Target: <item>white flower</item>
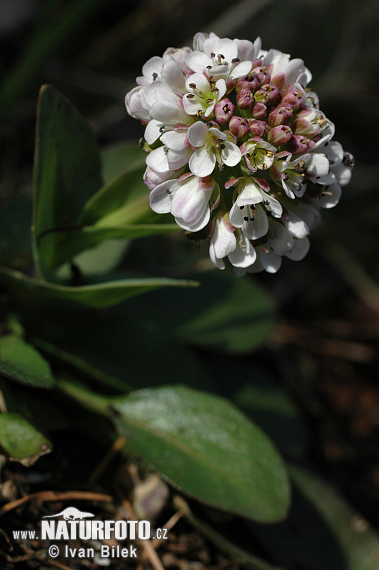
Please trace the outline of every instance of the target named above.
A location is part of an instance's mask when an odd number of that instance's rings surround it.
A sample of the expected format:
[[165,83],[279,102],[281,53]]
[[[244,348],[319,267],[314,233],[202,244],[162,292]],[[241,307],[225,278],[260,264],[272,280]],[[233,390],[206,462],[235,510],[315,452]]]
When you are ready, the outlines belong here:
[[209,204],[215,184],[214,180],[209,177],[201,179],[195,176],[187,174],[176,180],[170,180],[155,187],[150,194],[150,205],[153,211],[157,213],[171,213],[175,218],[176,223],[183,229],[194,232],[201,230],[208,224],[210,217],[210,208]]
[[[245,177],[232,182],[227,185],[229,188],[235,181],[237,184],[237,195],[234,203],[230,211],[230,221],[233,226],[242,230],[244,236],[249,239],[254,240],[258,239],[266,235],[269,227],[268,219],[268,215],[274,215],[279,218],[282,212],[282,207],[278,201],[267,194],[265,190],[269,190],[269,186],[264,180]],[[266,207],[268,206],[267,210],[263,207],[262,202]]]
[[189,54],[186,60],[188,67],[195,72],[201,74],[205,71],[209,77],[216,79],[236,79],[247,75],[250,71],[252,67],[252,59],[247,59],[241,62],[239,56],[245,53],[252,56],[258,52],[260,45],[256,51],[254,44],[247,46],[238,40],[222,39],[213,33],[208,36],[205,34],[196,34],[194,44],[195,51]]
[[234,228],[230,223],[228,213],[219,212],[213,220],[213,230],[211,235],[209,251],[210,258],[214,265],[220,269],[224,269],[225,265],[223,258],[227,256],[233,252],[237,246],[237,241],[234,232]]
[[224,79],[220,79],[216,81],[212,78],[208,79],[201,73],[194,73],[187,78],[186,83],[186,89],[188,92],[183,98],[183,105],[185,112],[191,115],[197,115],[204,114],[205,117],[209,117],[213,112],[216,103],[222,99],[226,92],[226,84]]
[[148,152],[144,179],[150,190],[150,205],[156,213],[171,213],[180,227],[190,232],[202,232],[195,237],[210,236],[209,252],[212,262],[223,270],[226,256],[238,274],[265,270],[273,274],[281,266],[283,255],[298,262],[309,250],[309,234],[321,221],[321,209],[334,207],[342,196],[341,188],[350,181],[354,160],[334,138],[335,126],[322,112],[317,94],[306,87],[312,76],[302,60],[276,50],[263,51],[259,37],[255,41],[221,38],[214,33],[197,33],[194,40],[193,48],[168,48],[161,57],[152,57],[144,65],[136,86],[126,95],[125,103],[128,113],[145,124],[144,147]]
[[227,131],[221,131],[214,127],[208,127],[205,123],[197,122],[188,131],[188,139],[191,145],[198,149],[191,157],[189,163],[189,167],[191,171],[198,176],[206,176],[212,173],[217,161],[222,168],[224,164],[231,167],[237,165],[240,161],[241,157],[241,153],[239,149],[234,143],[234,137]]

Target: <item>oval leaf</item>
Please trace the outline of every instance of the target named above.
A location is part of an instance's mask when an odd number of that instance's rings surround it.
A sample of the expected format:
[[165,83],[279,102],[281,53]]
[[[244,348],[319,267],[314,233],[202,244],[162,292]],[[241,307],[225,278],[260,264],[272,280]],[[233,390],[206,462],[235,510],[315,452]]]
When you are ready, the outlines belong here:
[[50,367],[47,361],[31,346],[15,335],[8,335],[0,338],[0,374],[27,385],[39,388],[51,388],[55,385],[55,381],[52,375]]
[[121,433],[132,439],[141,455],[161,472],[164,477],[188,494],[209,505],[263,522],[272,522],[284,517],[289,506],[289,485],[286,472],[280,456],[268,438],[236,408],[222,398],[196,391],[180,386],[141,390],[133,393],[123,400],[116,400],[114,407],[117,414],[115,421]]
[[0,447],[11,460],[18,461],[27,466],[31,465],[41,456],[52,451],[52,444],[36,428],[20,415],[12,413],[4,413],[0,415]]

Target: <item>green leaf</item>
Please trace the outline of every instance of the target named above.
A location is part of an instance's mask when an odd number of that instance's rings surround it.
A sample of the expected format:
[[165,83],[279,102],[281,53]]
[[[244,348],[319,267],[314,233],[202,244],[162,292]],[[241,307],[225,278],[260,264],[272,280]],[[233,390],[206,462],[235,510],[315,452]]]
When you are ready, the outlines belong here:
[[43,278],[52,279],[52,271],[57,265],[56,259],[62,234],[58,230],[74,228],[78,226],[78,219],[86,202],[102,186],[100,158],[95,138],[88,124],[75,109],[70,102],[51,86],[45,85],[41,89],[39,102],[34,173],[34,223],[33,231],[35,259]]
[[30,231],[32,216],[32,202],[30,193],[24,193],[24,194],[14,197],[1,206],[0,213],[0,257],[2,265],[10,266],[15,269],[21,269],[30,266],[33,260],[32,252]]
[[207,291],[206,295],[214,300],[207,307],[188,318],[185,324],[181,325],[178,330],[179,334],[185,339],[195,344],[230,352],[246,352],[258,347],[272,334],[274,326],[274,305],[267,293],[254,281],[244,278],[238,278],[232,274],[218,274],[214,271],[201,278],[202,287],[192,301],[195,305],[197,300],[203,303],[204,295],[203,290]]
[[[122,142],[118,142],[107,147],[101,151],[102,173],[105,183],[109,182],[126,170],[136,169],[139,168],[142,173],[145,166],[146,152],[139,148],[136,141],[124,141]],[[147,187],[144,183],[139,187],[144,192],[148,191]]]
[[209,505],[263,522],[272,522],[284,517],[289,506],[289,487],[286,472],[280,456],[264,433],[252,423],[238,410],[224,399],[180,386],[141,390],[131,394],[123,400],[115,400],[116,424],[121,433],[132,439],[139,453],[161,472],[163,476],[186,493]]
[[138,161],[136,166],[132,166],[103,186],[87,203],[84,207],[80,222],[84,224],[92,224],[108,214],[137,199],[148,195],[149,191],[143,180],[143,174],[146,166],[138,166]]
[[159,292],[153,292],[142,302],[137,299],[131,310],[140,317],[154,322],[158,330],[170,326],[180,338],[193,345],[210,348],[214,350],[231,353],[241,353],[248,352],[261,346],[272,334],[275,324],[274,304],[268,294],[254,281],[248,278],[238,278],[231,272],[216,270],[192,276],[202,284],[198,290],[178,294],[173,289],[169,296]]
[[0,336],[0,373],[8,378],[36,388],[51,388],[55,385],[55,381],[52,375],[50,367],[47,361],[31,346],[15,335]]
[[10,413],[2,413],[0,416],[0,447],[5,454],[12,460],[18,461],[27,466],[31,465],[41,456],[52,451],[52,445],[46,437],[24,418],[18,414]]
[[18,272],[13,271],[0,267],[0,282],[7,286],[16,301],[24,306],[44,307],[47,302],[53,306],[59,301],[67,303],[75,303],[93,308],[104,308],[113,306],[133,296],[141,294],[156,288],[168,286],[173,287],[197,287],[198,283],[191,281],[159,278],[133,279],[101,283],[101,284],[72,287],[48,283],[27,277]]
[[179,229],[176,224],[160,224],[130,224],[118,227],[117,226],[103,227],[91,226],[80,228],[76,231],[68,232],[61,232],[62,240],[59,244],[59,251],[56,252],[55,263],[57,267],[64,262],[73,258],[80,253],[104,242],[111,239],[132,239],[154,235],[170,233]]
[[303,493],[314,505],[324,518],[333,533],[338,539],[346,560],[346,570],[377,570],[379,557],[379,538],[366,521],[357,515],[356,510],[352,507],[334,490],[324,482],[310,473],[302,469],[291,467],[291,475]]

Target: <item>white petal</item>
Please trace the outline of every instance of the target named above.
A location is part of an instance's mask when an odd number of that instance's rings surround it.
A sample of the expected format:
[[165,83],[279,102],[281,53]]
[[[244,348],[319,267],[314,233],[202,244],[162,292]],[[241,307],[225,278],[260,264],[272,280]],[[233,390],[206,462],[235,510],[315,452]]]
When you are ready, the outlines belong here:
[[193,153],[192,148],[186,147],[181,151],[169,150],[167,157],[168,163],[170,170],[177,170],[181,168],[189,162],[190,158]]
[[295,239],[292,249],[285,255],[290,259],[296,261],[301,261],[308,253],[310,246],[309,238],[305,237],[302,239]]
[[154,80],[154,76],[157,77],[153,74],[157,74],[160,75],[162,68],[163,63],[163,59],[161,57],[155,56],[151,58],[143,65],[142,70],[143,76],[149,80],[151,82],[155,81]]
[[161,74],[162,80],[166,82],[173,90],[180,93],[186,93],[185,77],[180,67],[176,61],[173,59],[164,63]]
[[175,131],[168,131],[161,136],[161,140],[168,148],[172,150],[179,151],[184,150],[186,147],[185,140],[186,142],[186,133]]
[[225,264],[222,258],[217,258],[215,254],[215,249],[214,244],[211,240],[209,248],[209,252],[210,258],[213,264],[219,269],[224,270],[225,268]]
[[337,141],[328,141],[321,150],[321,151],[325,153],[329,161],[332,161],[330,166],[334,167],[341,163],[343,159],[344,152],[341,144]]
[[206,69],[209,65],[213,65],[212,59],[206,54],[202,52],[198,51],[193,51],[186,59],[186,63],[189,68],[195,72],[202,73],[204,69]]
[[308,170],[316,176],[320,176],[320,177],[328,175],[330,169],[329,162],[325,154],[319,153],[312,153],[309,160],[306,165],[307,170]]
[[191,121],[187,114],[178,106],[177,100],[173,101],[167,100],[163,100],[166,98],[163,96],[162,101],[158,101],[154,103],[150,110],[150,114],[152,118],[157,120],[163,124],[174,125],[178,123],[188,124]]
[[304,72],[305,68],[303,60],[299,59],[294,59],[289,62],[284,71],[284,72],[286,76],[286,84],[291,84],[296,82],[300,75]]
[[208,132],[208,128],[204,122],[198,121],[189,127],[188,132],[188,139],[191,145],[196,147],[200,147],[204,145]]
[[244,210],[241,210],[237,201],[236,201],[233,205],[230,211],[229,216],[230,222],[234,227],[238,228],[242,227],[244,220],[243,221],[244,215]]
[[264,202],[268,202],[268,204],[265,204],[267,210],[271,211],[272,215],[276,218],[280,218],[282,214],[283,210],[281,205],[279,201],[264,192],[262,192]]
[[299,217],[291,211],[288,211],[288,217],[283,216],[281,219],[286,228],[296,237],[300,239],[306,237],[310,233],[307,224]]
[[162,123],[154,119],[153,119],[151,120],[150,120],[146,127],[144,134],[145,141],[150,145],[154,143],[161,135],[161,133],[160,129],[163,125]]
[[221,155],[223,162],[228,166],[235,166],[240,162],[241,158],[241,152],[239,148],[234,144],[228,141],[226,141],[222,150]]
[[185,112],[189,115],[196,115],[199,110],[200,110],[204,113],[208,108],[208,107],[203,100],[199,100],[198,98],[188,98],[188,95],[184,95],[182,102]]
[[352,174],[352,168],[347,166],[342,162],[334,168],[334,166],[332,170],[332,171],[338,184],[341,186],[343,186],[347,185],[350,181]]
[[199,186],[199,179],[195,177],[190,177],[188,180],[181,184],[172,202],[171,213],[176,217],[182,218],[187,224],[192,224],[198,220],[202,215],[209,201],[211,191],[204,192]]
[[214,228],[213,234],[211,240],[214,245],[214,252],[216,258],[223,258],[231,253],[236,248],[237,242],[235,237],[234,232],[229,231],[222,219],[217,219]]
[[240,78],[238,77],[243,77],[248,74],[251,70],[252,66],[252,62],[250,61],[242,61],[241,63],[237,64],[230,74],[230,78],[235,79]]
[[238,53],[238,45],[232,40],[228,38],[218,38],[214,44],[212,49],[217,56],[220,54],[224,56],[224,60],[230,64],[233,59],[237,57]]
[[155,102],[163,100],[168,101],[175,102],[177,98],[169,86],[161,80],[157,80],[147,86],[141,93],[143,102],[145,107],[149,110]]
[[236,248],[228,256],[229,260],[234,267],[247,268],[255,262],[256,258],[256,252],[254,248],[250,242],[246,238],[242,242],[242,247],[238,243]]
[[238,55],[239,59],[244,60],[248,60],[253,61],[257,56],[258,51],[256,51],[255,46],[251,41],[247,40],[234,39],[234,42],[237,44],[238,48]]
[[192,224],[187,223],[186,221],[180,218],[175,218],[176,223],[183,229],[188,231],[195,232],[199,231],[205,227],[208,223],[210,218],[210,210],[208,206],[204,211],[201,217]]
[[242,228],[244,235],[249,239],[258,239],[262,237],[267,234],[269,228],[268,219],[265,211],[262,207],[258,205],[255,210],[255,214],[253,217],[254,221],[249,220],[248,222],[244,221]]
[[216,160],[216,155],[212,152],[208,152],[205,147],[200,147],[191,157],[189,163],[189,167],[192,173],[200,177],[204,177],[210,175],[213,171],[215,166]]
[[258,189],[255,183],[248,180],[245,184],[244,189],[238,197],[237,202],[239,206],[246,205],[256,204],[262,201],[263,197],[261,193]]
[[216,81],[215,88],[219,89],[218,90],[217,101],[221,100],[225,94],[227,90],[226,83],[224,79],[220,79]]
[[260,258],[263,268],[269,273],[276,273],[280,267],[282,262],[281,257],[277,255],[272,251],[264,251],[262,248],[260,254]]
[[149,199],[151,209],[155,212],[161,214],[170,212],[172,200],[178,187],[177,180],[169,180],[159,185],[150,192]]
[[148,166],[157,172],[165,172],[169,170],[167,155],[163,147],[159,147],[147,155],[146,162],[147,166]]
[[[211,88],[208,79],[201,73],[195,73],[193,74],[188,76],[186,80],[186,90],[192,93],[196,90],[204,92],[210,91]],[[195,88],[190,87],[191,84],[195,84],[197,88],[193,89]]]
[[342,193],[341,186],[335,183],[329,186],[328,186],[323,189],[326,193],[317,200],[317,204],[324,208],[332,208],[338,203]]

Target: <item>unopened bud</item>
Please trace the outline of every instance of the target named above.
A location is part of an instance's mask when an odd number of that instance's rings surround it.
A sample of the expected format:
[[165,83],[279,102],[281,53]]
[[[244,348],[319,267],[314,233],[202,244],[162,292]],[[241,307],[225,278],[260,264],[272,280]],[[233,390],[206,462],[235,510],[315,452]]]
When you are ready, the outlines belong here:
[[293,134],[291,128],[286,125],[280,125],[271,129],[268,134],[268,141],[272,144],[276,146],[280,146],[288,143],[291,139]]
[[305,92],[300,89],[293,86],[287,86],[282,93],[282,103],[288,103],[295,111],[299,110],[305,101]]
[[255,101],[261,101],[267,104],[267,105],[271,105],[275,106],[279,103],[281,99],[281,95],[277,87],[273,84],[264,84],[255,94]]
[[249,119],[248,124],[249,122],[249,129],[251,134],[256,137],[261,137],[262,139],[265,135],[266,129],[266,123],[267,122],[254,119]]
[[237,137],[237,138],[246,136],[249,132],[249,123],[247,119],[235,116],[233,116],[230,120],[229,125],[229,129],[232,134]]
[[244,89],[250,89],[251,87],[251,82],[245,77],[240,77],[242,78],[238,78],[235,82],[235,87],[236,93],[238,93]]
[[293,135],[291,139],[288,143],[286,147],[291,154],[297,154],[301,153],[302,154],[306,153],[309,149],[308,142],[312,142],[310,140],[305,137],[301,135]]
[[230,93],[235,87],[235,80],[229,77],[230,78],[226,79],[226,83],[227,93]]
[[253,108],[253,117],[259,119],[265,117],[267,113],[267,108],[265,104],[261,102],[259,102],[255,104]]
[[238,93],[236,98],[238,107],[245,110],[250,108],[254,105],[255,101],[254,97],[251,91],[247,89],[243,89]]
[[265,67],[259,67],[253,69],[249,76],[250,80],[256,79],[260,88],[262,85],[269,84],[271,81],[271,76],[270,74]]
[[233,115],[235,108],[233,104],[228,98],[224,98],[216,104],[214,110],[215,118],[219,124],[226,124]]
[[291,121],[293,116],[293,112],[285,106],[280,105],[276,108],[269,114],[268,121],[271,127],[275,127],[280,125],[287,124]]

